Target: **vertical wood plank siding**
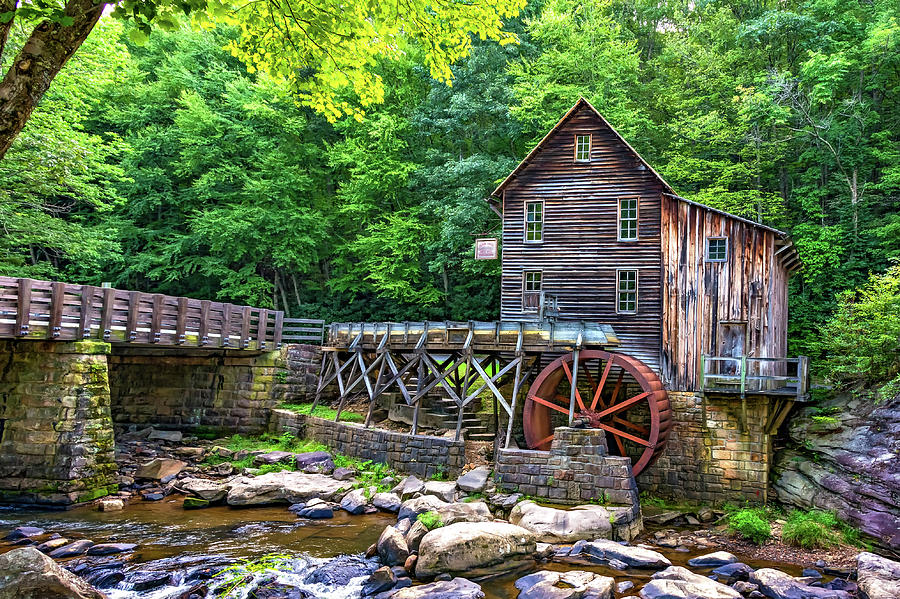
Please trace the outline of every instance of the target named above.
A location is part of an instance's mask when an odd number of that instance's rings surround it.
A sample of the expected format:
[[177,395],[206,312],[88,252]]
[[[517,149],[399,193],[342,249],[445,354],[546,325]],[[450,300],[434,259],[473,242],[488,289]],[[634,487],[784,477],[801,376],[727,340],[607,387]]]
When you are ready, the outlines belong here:
[[[501,301],[501,320],[534,319],[536,314],[522,311],[522,279],[524,270],[543,270],[542,290],[559,298],[560,319],[585,320],[612,324],[621,342],[619,351],[636,357],[655,369],[659,370],[662,325],[660,212],[663,187],[657,178],[589,107],[583,106],[544,141],[540,150],[505,188],[503,194],[503,241]],[[616,314],[616,270],[629,268],[638,269],[638,312],[633,315]],[[639,241],[617,241],[617,214],[619,198],[639,198]],[[526,201],[544,201],[543,243],[524,243],[524,214]],[[575,134],[592,134],[591,162],[574,162]]]
[[[699,355],[718,354],[722,322],[746,323],[745,355],[756,357],[785,357],[787,350],[787,283],[789,274],[775,255],[777,238],[775,232],[666,196],[662,196],[663,280],[662,374],[670,389],[693,391],[699,389]],[[706,261],[706,239],[711,236],[728,238],[728,253],[726,262]]]

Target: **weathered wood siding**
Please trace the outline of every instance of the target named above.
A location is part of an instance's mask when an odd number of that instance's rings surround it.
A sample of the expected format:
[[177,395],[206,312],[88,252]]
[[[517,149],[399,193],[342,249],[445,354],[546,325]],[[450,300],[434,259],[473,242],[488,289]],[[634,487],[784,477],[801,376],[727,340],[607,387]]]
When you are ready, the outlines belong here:
[[[787,349],[787,289],[788,273],[775,255],[779,240],[775,232],[663,195],[662,206],[663,303],[661,370],[668,387],[673,390],[694,391],[699,389],[700,354],[720,355],[723,326],[745,326],[744,354],[755,357],[785,357]],[[711,236],[728,238],[728,253],[726,262],[711,262],[706,259],[706,239]]]
[[[611,324],[622,343],[618,351],[635,356],[655,369],[659,369],[662,323],[660,229],[661,183],[604,122],[588,106],[583,106],[543,142],[540,150],[503,190],[503,222],[501,318],[505,320],[534,319],[536,314],[522,310],[523,270],[543,270],[543,291],[559,297],[560,319],[578,319]],[[635,315],[617,314],[616,309],[616,270],[638,269],[638,309]],[[625,197],[639,198],[639,241],[617,241],[618,200]],[[544,201],[544,231],[542,243],[524,243],[524,203],[535,200]],[[591,162],[574,162],[575,134],[592,134]]]

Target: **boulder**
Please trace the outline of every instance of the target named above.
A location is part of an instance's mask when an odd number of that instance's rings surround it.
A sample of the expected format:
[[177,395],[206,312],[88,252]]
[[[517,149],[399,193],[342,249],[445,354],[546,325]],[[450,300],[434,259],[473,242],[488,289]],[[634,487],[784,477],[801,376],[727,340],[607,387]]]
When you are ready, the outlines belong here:
[[402,503],[399,510],[398,515],[398,520],[407,519],[415,519],[420,514],[432,511],[436,511],[440,508],[448,504],[444,502],[436,497],[427,495],[407,500]]
[[308,506],[296,511],[297,517],[312,519],[330,519],[334,517],[334,510],[327,503],[321,503],[310,506]]
[[425,483],[412,474],[400,481],[391,491],[398,494],[402,500],[406,500],[412,498],[417,494],[423,494],[425,487]]
[[343,481],[352,479],[356,474],[355,470],[351,468],[342,467],[340,468],[335,468],[331,474],[332,478],[336,480]]
[[63,559],[78,556],[83,554],[95,544],[89,540],[77,540],[54,550],[49,553],[49,556],[55,559]]
[[164,458],[157,458],[141,465],[135,473],[134,477],[140,479],[161,480],[179,474],[188,464],[180,460]]
[[814,587],[806,584],[805,579],[797,579],[783,572],[769,568],[764,568],[755,571],[749,575],[749,582],[756,584],[764,595],[773,599],[850,599],[851,595],[845,591],[827,589],[820,587]]
[[888,559],[869,552],[862,552],[857,557],[858,576],[857,580],[861,594],[869,599],[888,599],[898,597],[900,586],[900,563]]
[[535,539],[533,533],[513,524],[498,522],[461,522],[432,530],[425,535],[419,546],[419,557],[416,564],[416,577],[421,578],[428,578],[444,573],[456,573],[465,572],[502,563],[504,567],[516,567],[515,558],[530,557],[535,551]]
[[106,595],[95,589],[81,578],[60,567],[51,559],[33,547],[25,547],[10,551],[0,556],[0,599],[106,599]]
[[591,505],[580,506],[567,510],[541,506],[531,501],[523,501],[513,507],[509,517],[510,522],[534,532],[539,540],[554,543],[567,543],[579,540],[598,539],[610,539],[613,534],[612,521],[615,521],[615,514],[601,506]]
[[317,451],[315,452],[299,453],[294,455],[295,464],[297,469],[307,473],[316,473],[329,474],[336,468],[330,454],[324,451]]
[[158,440],[176,443],[182,441],[183,437],[183,433],[180,431],[166,431],[153,429],[146,438],[149,440]]
[[389,566],[384,566],[374,571],[364,583],[362,589],[363,596],[370,596],[392,588],[397,584],[397,577]]
[[70,542],[68,539],[61,537],[55,539],[51,539],[44,542],[37,546],[37,549],[45,553],[48,553],[53,550],[63,546]]
[[257,466],[280,464],[286,464],[294,461],[295,453],[284,451],[274,451],[255,456],[252,463]]
[[179,491],[186,494],[195,496],[210,502],[215,502],[224,499],[228,491],[227,485],[213,480],[192,477],[186,478],[176,483],[175,488]]
[[422,585],[404,588],[390,595],[390,599],[481,599],[485,597],[479,585],[466,579],[458,577],[448,581],[440,581]]
[[733,563],[727,564],[718,567],[713,570],[712,573],[720,577],[729,578],[740,578],[745,580],[753,570],[751,567],[741,562],[737,562]]
[[106,498],[99,501],[97,507],[99,511],[107,512],[114,511],[120,511],[124,509],[124,502],[122,499],[114,498]]
[[520,591],[517,599],[613,599],[615,583],[614,579],[585,571],[574,570],[566,572],[540,571],[517,580],[515,585]]
[[428,495],[432,495],[446,502],[451,503],[455,501],[457,496],[457,488],[455,482],[434,481],[429,481],[424,484],[423,494]]
[[409,549],[402,533],[392,526],[387,526],[380,536],[376,544],[378,554],[382,562],[387,566],[395,566],[404,564],[409,555]]
[[45,530],[39,527],[25,526],[21,526],[16,528],[4,537],[5,540],[17,540],[25,538],[31,538],[45,534]]
[[581,550],[597,560],[608,562],[612,560],[618,560],[630,567],[654,569],[666,568],[672,565],[666,557],[655,551],[634,546],[624,545],[611,540],[600,539],[585,543],[581,546]]
[[640,598],[645,599],[743,599],[742,595],[734,589],[702,575],[694,573],[681,566],[672,566],[660,572],[653,574],[651,581],[644,585],[640,592]]
[[357,489],[346,494],[340,502],[340,507],[351,514],[362,514],[365,510],[369,502],[368,496],[370,496],[374,493],[375,487],[371,487],[368,489]]
[[486,503],[479,501],[470,502],[452,503],[441,506],[435,510],[440,516],[443,524],[448,525],[460,522],[481,522],[492,521],[493,517]]
[[377,508],[386,511],[395,513],[399,511],[401,506],[401,501],[398,495],[394,493],[383,492],[381,493],[376,493],[372,498],[372,504]]
[[737,562],[738,558],[734,555],[725,551],[718,551],[688,560],[688,564],[693,567],[716,567]]
[[133,590],[138,591],[145,591],[172,583],[172,577],[170,573],[163,571],[145,570],[147,571],[135,571],[130,573],[127,577],[127,582],[132,585]]
[[312,584],[319,583],[332,587],[345,586],[350,583],[351,579],[370,575],[377,569],[373,561],[364,559],[358,556],[348,555],[342,555],[314,568],[304,579],[304,584]]
[[490,467],[482,466],[469,471],[461,476],[456,482],[457,485],[460,490],[467,493],[478,493],[483,492],[491,471]]
[[420,546],[421,541],[429,531],[423,523],[416,521],[405,534],[405,539],[408,547],[411,552],[417,552]]
[[283,471],[252,477],[239,477],[231,481],[231,486],[226,497],[227,504],[234,506],[260,505],[285,503],[289,504],[298,503],[314,497],[329,500],[343,493],[345,484],[325,475]]
[[104,543],[91,546],[86,553],[92,556],[100,556],[109,555],[133,551],[137,546],[137,544],[131,543]]

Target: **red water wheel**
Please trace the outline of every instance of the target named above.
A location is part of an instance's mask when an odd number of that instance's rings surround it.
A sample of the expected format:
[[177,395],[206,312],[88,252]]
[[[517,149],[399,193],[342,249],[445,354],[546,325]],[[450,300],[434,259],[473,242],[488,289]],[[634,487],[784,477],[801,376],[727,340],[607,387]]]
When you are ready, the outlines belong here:
[[[653,463],[664,449],[672,421],[671,411],[666,392],[658,376],[642,362],[629,356],[598,350],[582,350],[578,357],[578,373],[576,377],[574,418],[585,426],[606,431],[610,454],[632,457],[634,475],[638,474]],[[568,424],[573,375],[574,352],[556,359],[543,369],[529,390],[524,407],[524,432],[529,449],[549,450],[553,437],[554,428]]]

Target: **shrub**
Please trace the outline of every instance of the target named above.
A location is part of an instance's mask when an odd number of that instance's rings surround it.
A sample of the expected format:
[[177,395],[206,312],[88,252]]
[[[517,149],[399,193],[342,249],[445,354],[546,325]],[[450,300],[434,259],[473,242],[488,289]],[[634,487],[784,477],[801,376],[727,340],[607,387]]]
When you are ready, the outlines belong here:
[[859,544],[859,534],[856,530],[841,522],[833,512],[817,510],[805,511],[793,510],[789,515],[782,532],[782,541],[788,544],[798,546],[806,549],[829,548],[844,542]]
[[875,390],[876,398],[892,397],[900,391],[900,264],[896,264],[881,275],[873,274],[865,286],[855,291],[846,292],[839,296],[839,304],[834,314],[823,329],[818,347],[824,357],[822,366],[825,376],[844,388],[860,386]]
[[743,508],[730,513],[728,517],[728,523],[729,529],[746,539],[756,544],[762,544],[771,537],[771,527],[763,509],[751,508]]
[[443,526],[444,524],[439,513],[435,511],[430,511],[419,515],[417,517],[418,522],[422,523],[429,531]]

